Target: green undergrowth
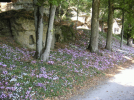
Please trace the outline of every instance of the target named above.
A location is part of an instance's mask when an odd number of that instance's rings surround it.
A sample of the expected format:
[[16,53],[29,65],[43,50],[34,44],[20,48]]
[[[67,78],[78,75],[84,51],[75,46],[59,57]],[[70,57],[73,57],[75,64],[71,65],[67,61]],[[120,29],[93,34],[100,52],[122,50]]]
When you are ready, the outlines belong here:
[[[27,48],[23,48],[19,45],[13,41],[12,40],[13,44],[11,46],[11,41],[8,42],[6,38],[2,37],[0,37],[1,38],[3,39],[0,43],[0,66],[2,70],[3,71],[0,71],[1,76],[0,77],[0,88],[4,91],[3,95],[6,95],[5,98],[6,99],[8,98],[16,100],[43,100],[47,98],[51,98],[55,97],[64,96],[71,90],[76,86],[81,85],[81,86],[85,84],[82,83],[88,79],[89,79],[99,75],[105,75],[102,71],[115,66],[113,65],[117,65],[126,61],[127,59],[123,57],[125,56],[129,57],[130,55],[133,56],[132,49],[133,48],[126,47],[125,48],[124,50],[115,52],[108,51],[103,49],[105,45],[105,40],[101,38],[101,44],[103,44],[100,50],[102,54],[101,56],[94,53],[91,53],[85,49],[88,44],[89,38],[89,34],[88,34],[90,31],[85,30],[77,41],[77,43],[68,43],[68,46],[64,46],[66,47],[62,49],[61,48],[53,50],[51,50],[49,62],[44,62],[40,60],[37,60],[33,58],[35,51],[26,49]],[[99,33],[104,37],[106,37],[106,33]],[[113,36],[115,37],[119,39],[119,36]],[[11,96],[7,96],[7,95],[12,94]],[[118,47],[114,47],[115,50]],[[125,50],[127,48],[129,49]]]
[[[120,35],[116,34],[113,34],[113,38],[114,37],[118,40],[120,41],[121,39],[121,35],[119,34]],[[127,42],[126,38],[123,38],[123,43],[127,44]]]
[[[121,39],[121,35],[119,34],[113,34],[112,36],[118,40],[120,41]],[[98,33],[105,38],[107,38],[107,33],[101,32]],[[126,45],[127,43],[127,42],[126,38],[123,38],[123,41]]]
[[[2,68],[5,64],[6,66],[5,68],[7,72],[1,72],[1,76],[0,77],[1,81],[4,81],[3,86],[4,84],[4,93],[7,94],[10,92],[15,95],[10,99],[16,99],[14,100],[20,99],[31,100],[42,100],[49,97],[50,98],[52,97],[65,95],[68,91],[74,87],[74,85],[78,85],[84,83],[82,82],[86,80],[86,77],[91,77],[98,74],[101,74],[101,72],[95,68],[91,67],[84,69],[83,68],[82,63],[82,62],[75,60],[73,63],[77,64],[75,65],[80,65],[79,67],[72,65],[63,65],[65,64],[60,65],[61,62],[55,61],[55,64],[49,63],[45,63],[39,60],[35,60],[32,58],[28,58],[29,55],[33,55],[31,54],[24,54],[27,52],[24,52],[20,49],[16,47],[11,47],[14,45],[10,45],[10,42],[8,46],[8,44],[1,44],[0,49],[1,52],[0,61],[2,64],[0,65]],[[67,61],[70,62],[72,57],[72,55],[68,54],[64,54],[64,58],[63,62]],[[61,57],[61,54],[54,51],[51,51],[51,54],[55,54],[55,58],[57,59]],[[7,87],[9,88],[9,87],[13,89],[7,89]],[[89,76],[89,72],[90,74],[92,76]],[[82,71],[80,72],[81,69],[83,69]],[[85,72],[87,73],[82,73]],[[76,69],[77,67],[77,71]]]

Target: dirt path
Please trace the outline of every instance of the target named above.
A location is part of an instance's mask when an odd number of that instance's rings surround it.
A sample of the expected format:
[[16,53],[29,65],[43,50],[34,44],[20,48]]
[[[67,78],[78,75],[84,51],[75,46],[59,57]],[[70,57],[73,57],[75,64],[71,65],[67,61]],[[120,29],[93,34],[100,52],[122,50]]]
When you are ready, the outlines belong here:
[[[74,96],[67,100],[134,100],[134,64],[131,65],[130,64],[128,68],[126,68],[120,67],[120,72],[114,75],[113,74],[109,74],[109,75],[113,75],[113,77],[109,78],[109,79],[99,83],[99,85],[94,86],[96,87],[91,87],[91,88],[87,90],[82,93],[82,92],[77,95]],[[123,66],[126,67],[126,66],[127,65]]]

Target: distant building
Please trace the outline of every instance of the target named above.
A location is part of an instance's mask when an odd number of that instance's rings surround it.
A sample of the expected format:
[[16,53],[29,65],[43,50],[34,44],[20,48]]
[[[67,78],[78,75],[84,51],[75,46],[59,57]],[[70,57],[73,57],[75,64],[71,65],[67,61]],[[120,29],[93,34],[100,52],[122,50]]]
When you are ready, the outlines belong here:
[[120,34],[121,32],[121,27],[120,27],[118,22],[116,22],[120,20],[121,19],[116,19],[115,21],[114,19],[113,28],[113,33],[116,34]]
[[[120,34],[121,32],[121,25],[118,23],[122,20],[118,19],[114,19],[112,32],[114,33],[112,34]],[[108,26],[106,22],[103,22],[103,32],[107,32],[108,30]],[[100,25],[99,30],[102,31],[102,22],[100,20]]]

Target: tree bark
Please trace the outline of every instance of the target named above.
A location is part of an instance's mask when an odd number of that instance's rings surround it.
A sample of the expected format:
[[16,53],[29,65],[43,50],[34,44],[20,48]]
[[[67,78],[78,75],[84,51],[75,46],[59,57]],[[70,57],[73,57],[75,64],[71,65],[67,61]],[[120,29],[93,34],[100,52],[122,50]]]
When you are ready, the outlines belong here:
[[104,32],[103,27],[104,29],[104,21],[102,21],[101,26],[101,32]]
[[33,1],[34,5],[34,11],[35,25],[35,30],[36,36],[35,34],[36,38],[36,51],[35,55],[36,59],[40,59],[41,58],[42,48],[42,43],[43,29],[43,9],[44,9],[43,5],[41,6],[37,5],[37,2],[39,1],[35,0]]
[[42,59],[44,62],[48,61],[49,57],[51,44],[53,35],[53,27],[54,19],[55,15],[56,7],[55,5],[50,4],[50,13],[49,18],[48,29],[47,33],[46,38],[45,48],[43,50]]
[[99,7],[100,1],[98,0],[93,0],[92,5],[92,13],[91,26],[91,33],[90,42],[88,48],[92,53],[94,53],[98,52],[98,43],[99,29]]
[[120,46],[122,49],[123,45],[123,41],[124,29],[124,10],[122,10],[122,26],[121,35],[121,39]]
[[78,19],[79,15],[79,0],[78,0],[77,9],[77,20],[75,28],[77,30]]
[[134,39],[131,38],[127,39],[127,45],[133,47],[133,40]]
[[106,45],[106,49],[111,50],[112,48],[112,35],[113,21],[113,15],[114,13],[113,4],[112,0],[110,0],[108,1],[109,5],[108,10],[109,8],[108,17],[108,29],[107,36]]

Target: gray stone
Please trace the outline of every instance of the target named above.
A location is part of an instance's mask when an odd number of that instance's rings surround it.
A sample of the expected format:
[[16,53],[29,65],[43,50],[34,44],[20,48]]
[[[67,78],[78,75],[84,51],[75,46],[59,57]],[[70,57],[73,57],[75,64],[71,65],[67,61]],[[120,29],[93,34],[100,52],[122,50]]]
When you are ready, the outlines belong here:
[[10,36],[11,35],[9,25],[9,20],[1,20],[0,18],[0,33],[1,35]]

